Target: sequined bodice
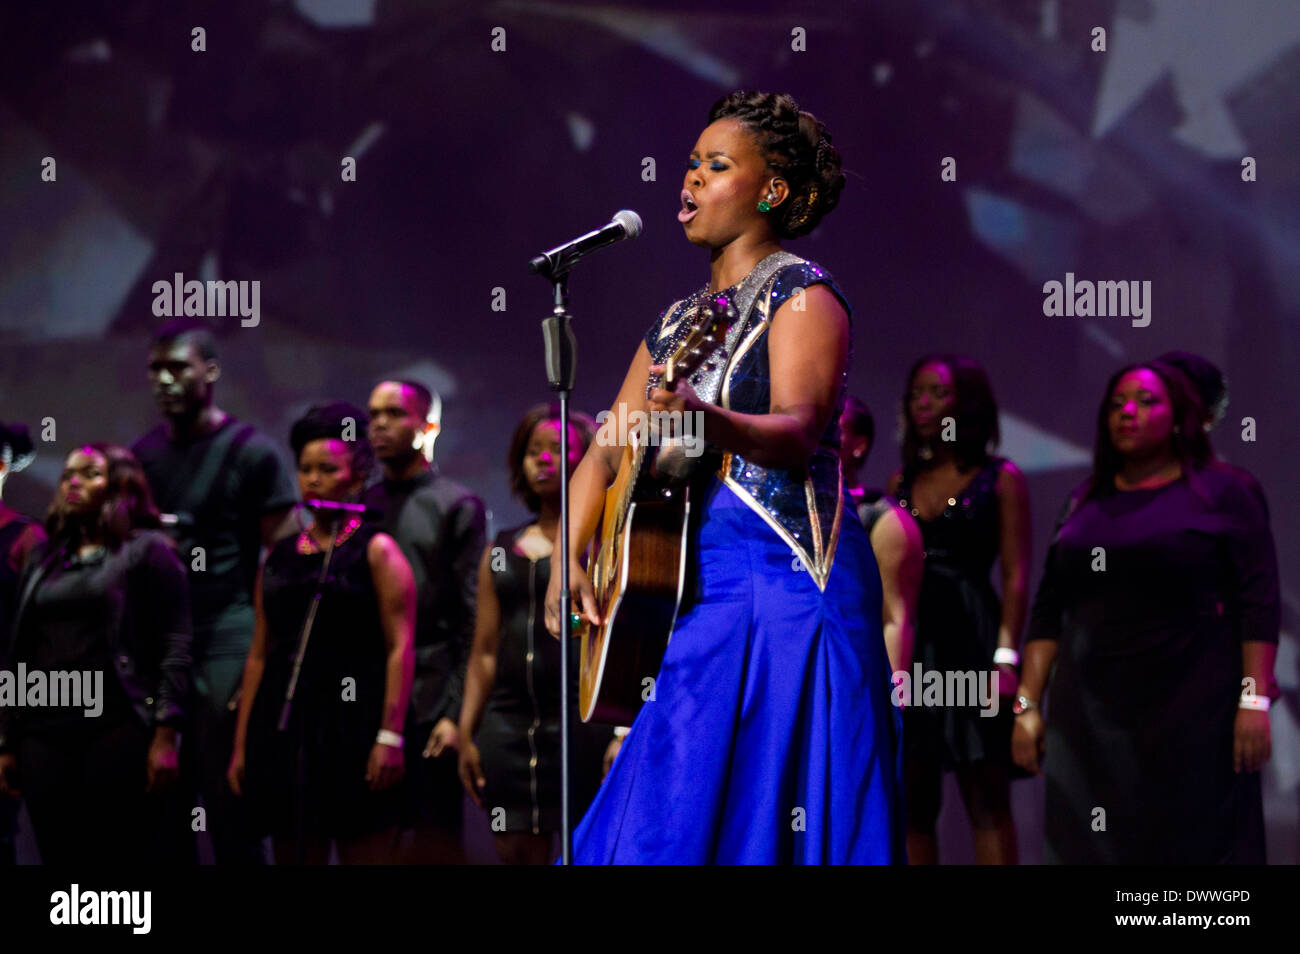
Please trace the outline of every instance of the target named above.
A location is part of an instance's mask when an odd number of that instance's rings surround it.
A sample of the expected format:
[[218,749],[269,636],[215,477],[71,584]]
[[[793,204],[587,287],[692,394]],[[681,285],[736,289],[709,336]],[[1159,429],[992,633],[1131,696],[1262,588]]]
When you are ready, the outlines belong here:
[[[847,366],[841,379],[839,395],[820,442],[804,473],[765,468],[731,452],[724,454],[719,476],[782,536],[819,585],[823,588],[831,566],[843,509],[839,449],[839,421],[847,386]],[[849,307],[831,276],[815,264],[783,251],[764,258],[738,285],[721,293],[735,305],[738,315],[716,357],[688,379],[701,399],[741,413],[765,414],[770,412],[770,368],[767,331],[776,312],[785,302],[814,284],[826,284]],[[705,289],[667,309],[645,337],[654,362],[661,364],[693,329],[706,293]]]

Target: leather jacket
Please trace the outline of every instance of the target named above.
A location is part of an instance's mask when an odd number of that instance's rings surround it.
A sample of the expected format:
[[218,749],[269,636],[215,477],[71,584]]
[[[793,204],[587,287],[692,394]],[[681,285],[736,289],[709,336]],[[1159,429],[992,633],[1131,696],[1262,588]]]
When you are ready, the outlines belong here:
[[[181,725],[192,685],[192,636],[187,574],[168,537],[159,530],[140,530],[120,546],[84,562],[104,564],[99,571],[107,575],[104,588],[109,615],[107,630],[112,663],[118,680],[138,718],[148,727]],[[35,594],[58,562],[67,556],[48,541],[32,551],[19,585],[19,602],[8,646],[0,647],[0,663],[13,673],[19,660],[29,658],[32,637],[31,610]],[[12,750],[22,727],[22,708],[0,707],[0,751]]]

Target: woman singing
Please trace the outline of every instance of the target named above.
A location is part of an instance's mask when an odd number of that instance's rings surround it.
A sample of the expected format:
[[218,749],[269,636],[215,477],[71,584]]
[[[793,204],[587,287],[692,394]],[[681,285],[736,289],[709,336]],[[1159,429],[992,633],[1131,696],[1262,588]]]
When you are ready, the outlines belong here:
[[[844,504],[837,442],[852,337],[847,302],[827,271],[781,249],[780,240],[807,235],[837,203],[844,179],[826,127],[785,95],[737,92],[717,102],[687,162],[679,219],[690,242],[710,251],[710,281],[693,295],[670,306],[650,328],[635,354],[611,414],[572,479],[571,577],[577,610],[594,625],[600,622],[593,588],[578,558],[594,532],[622,453],[614,433],[618,410],[672,412],[703,423],[703,437],[722,457],[694,504],[704,512],[691,537],[693,598],[682,607],[657,678],[595,800],[574,835],[574,859],[581,863],[750,863],[895,862],[903,859],[896,759],[901,720],[890,702],[889,672],[881,629],[881,584],[865,531]],[[714,367],[667,390],[659,386],[663,362],[690,331],[702,303],[723,295],[739,314]],[[547,594],[547,628],[561,632],[559,573],[554,573]]]
[[[1046,772],[1045,859],[1049,864],[1263,864],[1264,838],[1260,770],[1270,754],[1269,707],[1279,628],[1279,587],[1273,542],[1262,503],[1233,470],[1212,460],[1203,425],[1205,413],[1187,379],[1168,364],[1149,362],[1121,369],[1107,384],[1098,412],[1093,474],[1072,496],[1050,551],[1033,607],[1013,737],[1014,759],[1026,769]],[[1051,671],[1046,723],[1039,711]]]
[[[256,626],[244,673],[234,751],[227,776],[233,792],[251,796],[260,827],[271,834],[277,863],[326,864],[331,840],[336,843],[341,863],[380,864],[394,861],[402,806],[399,785],[404,775],[403,730],[414,669],[413,634],[416,592],[410,567],[394,540],[348,512],[332,520],[323,509],[312,527],[277,544],[267,556],[255,592]],[[339,403],[314,408],[292,426],[291,437],[302,498],[336,502],[356,500],[375,461],[365,436],[342,439],[349,425],[358,435],[366,434],[367,414],[352,405]],[[318,586],[326,551],[330,551],[330,564],[296,688],[291,717],[284,732],[278,726],[305,617]]]

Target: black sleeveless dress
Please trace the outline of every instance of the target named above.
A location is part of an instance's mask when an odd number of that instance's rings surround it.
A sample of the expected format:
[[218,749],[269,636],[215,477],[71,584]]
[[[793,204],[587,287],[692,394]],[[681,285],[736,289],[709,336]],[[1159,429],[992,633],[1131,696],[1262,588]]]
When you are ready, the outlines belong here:
[[356,837],[399,824],[402,784],[378,793],[370,791],[364,773],[382,721],[387,653],[366,548],[379,529],[364,525],[335,548],[324,593],[316,615],[286,732],[277,728],[299,635],[322,565],[323,553],[299,554],[297,535],[281,541],[268,554],[263,570],[263,603],[268,625],[267,659],[264,674],[251,712],[246,753],[246,791],[261,832],[288,839],[295,838],[300,822],[308,837]]
[[[1000,546],[1000,522],[996,483],[1005,458],[990,455],[970,484],[935,519],[924,520],[912,502],[912,476],[905,472],[898,489],[899,505],[911,513],[921,530],[925,549],[924,569],[918,601],[913,666],[920,665],[923,672],[991,672],[1001,619],[1001,601],[989,577]],[[982,715],[980,706],[909,706],[904,712],[904,745],[908,760],[919,759],[948,770],[983,760],[1004,763],[1014,778],[1024,775],[1011,761],[1010,742],[1013,715],[1009,701],[999,700],[996,716]],[[921,691],[913,685],[914,699]]]
[[[559,686],[560,642],[546,632],[543,609],[550,568],[550,557],[532,561],[513,546],[528,524],[499,532],[493,542],[493,585],[500,607],[500,629],[495,680],[477,739],[485,781],[484,806],[491,822],[503,808],[505,832],[550,833],[560,828],[560,697]],[[571,773],[574,820],[584,813],[600,784],[604,751],[612,735],[610,727],[583,723],[573,716]],[[576,713],[580,640],[569,639],[571,712]]]

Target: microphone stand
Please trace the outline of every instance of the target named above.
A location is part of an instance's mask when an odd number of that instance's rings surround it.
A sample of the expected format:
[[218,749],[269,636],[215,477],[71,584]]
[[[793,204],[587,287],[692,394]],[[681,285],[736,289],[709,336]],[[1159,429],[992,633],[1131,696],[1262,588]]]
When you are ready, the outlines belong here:
[[560,613],[561,779],[561,864],[572,865],[570,760],[571,756],[571,730],[569,687],[569,642],[572,637],[569,567],[570,542],[569,537],[569,398],[574,383],[576,360],[576,343],[570,324],[571,317],[568,311],[567,266],[546,275],[553,285],[553,307],[551,315],[542,321],[546,367],[550,388],[558,394],[560,410],[560,507],[559,544],[556,556],[560,570]]
[[569,561],[570,557],[569,521],[569,399],[574,383],[576,359],[576,343],[570,324],[571,317],[568,311],[568,272],[587,254],[621,239],[637,237],[641,231],[641,220],[633,211],[623,210],[616,214],[611,225],[535,257],[528,262],[530,271],[549,280],[553,286],[553,306],[551,315],[542,321],[547,373],[550,387],[559,397],[561,433],[560,444],[560,522],[557,559],[560,567],[560,608],[561,646],[560,661],[561,727],[561,864],[572,865],[570,765],[572,726],[569,692],[569,641],[572,637]]

